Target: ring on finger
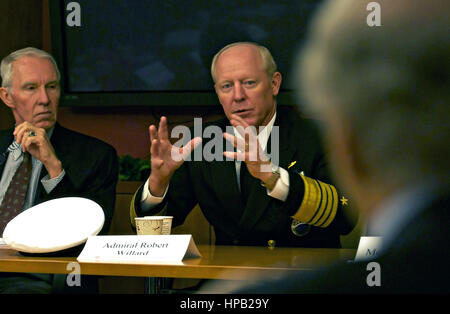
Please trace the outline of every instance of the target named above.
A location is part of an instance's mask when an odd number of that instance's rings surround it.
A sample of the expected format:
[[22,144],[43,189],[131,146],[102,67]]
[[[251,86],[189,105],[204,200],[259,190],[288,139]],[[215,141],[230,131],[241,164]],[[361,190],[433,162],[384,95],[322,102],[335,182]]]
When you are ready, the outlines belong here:
[[29,131],[28,135],[31,137],[37,136],[36,135],[35,131]]

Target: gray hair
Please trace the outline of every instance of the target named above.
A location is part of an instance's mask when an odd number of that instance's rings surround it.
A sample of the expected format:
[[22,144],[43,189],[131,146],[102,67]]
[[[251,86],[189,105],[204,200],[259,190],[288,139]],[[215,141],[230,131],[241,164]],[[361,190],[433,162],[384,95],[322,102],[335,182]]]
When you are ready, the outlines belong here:
[[211,68],[211,75],[214,82],[216,81],[216,64],[219,57],[224,51],[232,47],[240,45],[250,45],[255,46],[258,50],[261,56],[264,70],[267,74],[270,79],[271,79],[273,75],[277,70],[277,66],[269,50],[265,47],[256,43],[252,42],[235,42],[224,47],[218,52],[217,52],[212,61]]
[[433,0],[378,1],[382,9],[381,20],[382,26],[369,28],[366,21],[368,14],[365,1],[342,0],[330,0],[319,12],[312,25],[310,36],[299,60],[298,70],[302,96],[306,111],[322,118],[333,113],[341,115],[349,125],[357,145],[362,162],[368,166],[374,176],[389,184],[398,185],[415,184],[428,178],[448,180],[450,150],[448,120],[450,116],[449,92],[450,54],[450,38],[448,34],[449,11],[445,1]]
[[2,59],[0,66],[0,73],[2,80],[2,87],[11,87],[12,81],[12,68],[13,62],[24,56],[31,56],[39,58],[45,58],[51,61],[54,67],[55,71],[57,75],[57,80],[60,81],[60,73],[56,62],[52,55],[42,50],[32,47],[28,47],[13,52],[9,54],[9,55]]

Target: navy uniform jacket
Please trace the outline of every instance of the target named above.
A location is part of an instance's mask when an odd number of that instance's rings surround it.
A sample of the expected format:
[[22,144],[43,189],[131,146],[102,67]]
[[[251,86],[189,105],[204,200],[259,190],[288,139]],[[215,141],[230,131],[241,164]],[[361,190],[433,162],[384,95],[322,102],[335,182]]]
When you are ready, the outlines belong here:
[[[340,235],[348,233],[354,227],[354,222],[348,220],[339,201],[337,191],[327,183],[331,183],[326,159],[315,124],[309,120],[302,119],[294,112],[289,109],[279,107],[274,126],[279,126],[279,166],[289,171],[290,188],[286,202],[267,196],[266,188],[257,183],[252,187],[246,208],[242,202],[237,181],[234,161],[190,161],[186,161],[174,174],[170,182],[169,189],[163,202],[150,212],[142,213],[140,205],[143,186],[137,191],[131,205],[130,212],[132,224],[135,216],[153,215],[160,212],[166,204],[165,215],[174,216],[173,226],[181,225],[195,205],[199,205],[205,217],[214,227],[216,238],[216,244],[227,245],[259,245],[266,246],[270,240],[274,240],[277,246],[312,247],[340,247]],[[295,235],[291,230],[292,217],[311,220],[322,227],[313,226],[308,234],[301,236]],[[229,124],[228,120],[224,119],[214,123],[224,131]],[[204,138],[202,143],[204,147],[209,139]],[[299,176],[302,171],[306,177]],[[320,180],[316,181],[309,178]]]

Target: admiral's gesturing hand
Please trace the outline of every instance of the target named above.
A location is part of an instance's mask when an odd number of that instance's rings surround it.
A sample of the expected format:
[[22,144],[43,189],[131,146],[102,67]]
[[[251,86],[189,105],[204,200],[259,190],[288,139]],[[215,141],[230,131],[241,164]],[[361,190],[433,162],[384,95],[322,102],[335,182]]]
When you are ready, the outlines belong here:
[[150,193],[154,196],[162,196],[164,193],[175,170],[181,166],[185,159],[201,142],[201,137],[192,138],[184,147],[177,147],[172,145],[169,139],[167,121],[166,117],[162,117],[160,120],[158,129],[154,124],[149,127],[150,140],[151,168],[151,172],[148,183]]
[[236,152],[224,152],[224,156],[238,160],[244,161],[246,163],[249,173],[254,177],[259,179],[263,182],[267,182],[271,177],[272,173],[271,174],[270,160],[260,146],[257,136],[255,128],[249,128],[249,125],[238,115],[231,115],[230,123],[235,127],[242,137],[242,138],[226,133],[223,134],[224,138],[233,144],[239,150]]

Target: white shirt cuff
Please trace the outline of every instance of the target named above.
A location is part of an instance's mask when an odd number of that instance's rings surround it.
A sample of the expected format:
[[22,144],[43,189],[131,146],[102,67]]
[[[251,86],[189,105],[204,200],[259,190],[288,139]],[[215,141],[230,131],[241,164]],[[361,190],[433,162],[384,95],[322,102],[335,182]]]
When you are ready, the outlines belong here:
[[150,209],[154,207],[162,202],[167,192],[168,188],[168,186],[166,189],[163,196],[161,197],[157,197],[152,195],[149,190],[148,185],[148,181],[147,179],[144,185],[142,194],[141,199],[141,206],[144,211]]
[[41,179],[41,182],[44,188],[48,195],[53,189],[54,189],[63,178],[65,175],[65,170],[63,169],[60,174],[56,177],[52,179],[50,178],[49,174],[48,174]]
[[289,173],[284,169],[280,167],[279,169],[280,171],[280,177],[279,179],[272,190],[267,189],[267,195],[280,200],[284,202],[287,198],[289,190]]

